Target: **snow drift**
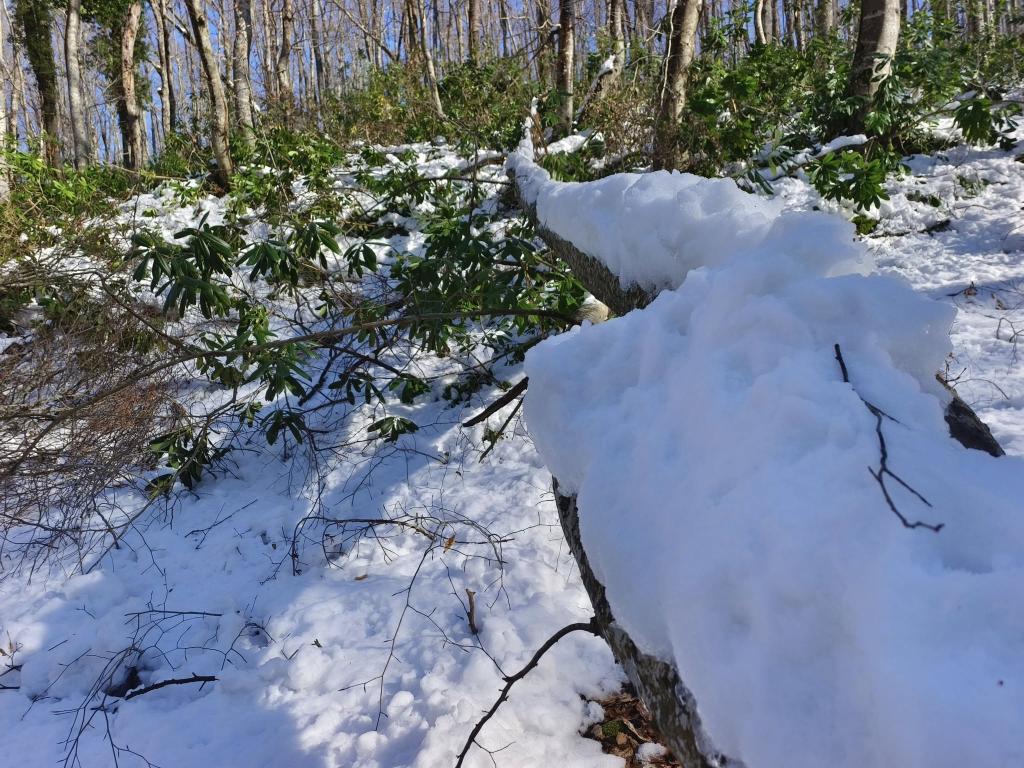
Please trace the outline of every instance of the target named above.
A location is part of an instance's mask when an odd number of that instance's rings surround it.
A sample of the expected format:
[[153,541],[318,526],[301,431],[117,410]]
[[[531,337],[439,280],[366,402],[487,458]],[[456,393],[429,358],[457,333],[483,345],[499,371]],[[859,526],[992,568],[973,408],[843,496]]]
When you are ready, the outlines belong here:
[[[858,768],[886,765],[994,768],[1024,763],[1024,608],[1018,598],[1024,567],[1024,473],[1018,460],[968,451],[950,439],[942,414],[948,395],[935,378],[948,353],[953,308],[919,296],[897,279],[861,274],[868,262],[848,223],[821,213],[783,214],[775,203],[747,195],[728,183],[679,174],[621,175],[590,184],[555,184],[532,161],[526,145],[509,164],[545,226],[604,263],[624,283],[665,289],[651,305],[607,324],[583,327],[538,345],[528,356],[527,421],[538,450],[565,493],[577,493],[583,544],[617,619],[643,649],[673,662],[697,700],[704,726],[718,749],[754,768]],[[907,520],[942,527],[941,531],[904,527],[883,493]],[[883,460],[905,485],[887,476],[884,490],[874,475]],[[839,344],[850,373],[847,384],[832,350]]]

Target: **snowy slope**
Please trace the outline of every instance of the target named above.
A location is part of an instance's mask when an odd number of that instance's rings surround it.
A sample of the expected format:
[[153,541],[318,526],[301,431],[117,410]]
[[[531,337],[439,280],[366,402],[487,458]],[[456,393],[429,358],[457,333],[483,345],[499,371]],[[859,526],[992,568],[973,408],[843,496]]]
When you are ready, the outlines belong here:
[[[463,411],[428,401],[408,409],[422,429],[381,454],[358,446],[346,448],[315,478],[305,460],[253,442],[230,471],[146,515],[131,538],[85,576],[0,582],[0,645],[23,667],[0,680],[21,690],[0,690],[3,754],[26,768],[58,764],[69,754],[66,739],[88,720],[77,756],[84,767],[114,764],[106,728],[116,744],[162,766],[352,766],[385,768],[451,766],[470,729],[501,689],[501,672],[515,672],[553,631],[590,613],[563,542],[550,496],[549,475],[522,426],[480,463],[481,428],[465,432],[457,423],[495,396],[486,392]],[[636,516],[658,502],[651,489],[662,457],[707,456],[715,445],[735,463],[739,454],[782,455],[773,434],[804,429],[857,446],[864,456],[848,503],[862,506],[855,520],[830,504],[846,485],[821,486],[813,461],[797,486],[771,485],[780,498],[818,499],[826,514],[805,526],[822,550],[796,574],[785,569],[807,551],[782,545],[767,558],[753,544],[772,530],[746,527],[712,542],[726,552],[761,554],[735,563],[739,577],[720,586],[789,639],[794,632],[768,609],[797,599],[809,578],[826,592],[853,572],[866,580],[921,579],[880,602],[857,603],[863,621],[915,609],[914,595],[934,589],[948,600],[950,613],[867,640],[913,643],[928,633],[952,634],[959,649],[971,645],[974,624],[1021,634],[1018,612],[964,614],[957,601],[972,589],[972,574],[990,567],[1007,577],[1005,603],[1015,603],[1016,529],[1008,521],[1000,558],[986,559],[992,544],[978,537],[976,551],[936,551],[926,532],[903,532],[881,569],[829,558],[838,537],[864,537],[859,556],[897,526],[863,467],[877,461],[870,414],[849,390],[831,389],[780,403],[769,398],[747,404],[772,416],[757,434],[726,432],[742,423],[736,390],[707,394],[731,422],[678,428],[653,440],[652,426],[667,420],[658,402],[671,398],[693,371],[674,371],[653,337],[641,344],[631,329],[641,318],[624,318],[584,333],[625,335],[620,351],[664,389],[639,394],[631,406],[651,419],[610,437],[600,420],[584,447],[617,444],[630,455],[629,507],[613,506],[604,530],[627,549],[624,573],[658,581],[650,557],[676,530],[640,527]],[[953,376],[966,366],[960,387],[1011,453],[1024,454],[1024,384],[1012,337],[1024,272],[1018,221],[1024,198],[1024,166],[1003,153],[963,149],[942,160],[916,159],[914,176],[895,183],[877,234],[866,242],[882,271],[906,276],[921,295],[940,299],[947,309],[914,304],[938,329],[924,349],[909,334],[897,354],[920,356],[918,377],[895,377],[893,400],[881,385],[861,393],[912,423],[940,430],[934,407],[913,405],[948,325],[952,328]],[[563,641],[517,689],[479,740],[494,756],[475,749],[467,765],[506,768],[621,765],[577,733],[594,713],[581,698],[612,690],[622,682],[608,652],[597,639],[577,633]],[[437,537],[382,526],[357,542],[337,535],[321,548],[322,526],[304,527],[295,574],[290,549],[296,525],[321,503],[334,519],[416,515]],[[96,710],[95,684],[135,665],[142,683],[214,674],[215,682],[178,684],[115,704],[108,718]],[[732,655],[735,689],[761,678],[747,663],[803,664],[828,637],[799,643],[764,642],[755,656]],[[932,488],[943,473],[964,472],[958,453],[908,461],[916,444],[893,437],[893,451],[916,485]],[[955,528],[950,506],[987,503],[1000,479],[975,457],[970,488],[952,492],[934,516]],[[764,486],[745,482],[727,462],[704,479],[708,504],[731,495],[766,504]],[[168,233],[217,207],[211,200],[186,209],[156,197],[140,201],[133,210],[158,209]],[[779,180],[780,201],[758,203],[768,212],[825,206],[803,181]],[[757,722],[759,701],[776,710],[784,704],[775,690],[754,689],[735,733],[712,727],[731,747],[746,738],[741,728]],[[740,334],[783,315],[769,302],[723,321]],[[876,296],[865,290],[860,308],[876,309],[880,333],[901,292],[892,286]],[[980,689],[970,703],[1019,701],[1021,680],[1006,676],[998,690]],[[928,659],[900,658],[898,668],[872,667],[873,680],[929,672]],[[682,600],[667,581],[635,604],[655,613]],[[708,220],[704,249],[730,243],[738,221]],[[875,380],[852,340],[844,340],[854,380]],[[460,161],[450,154],[420,152],[424,172],[442,172]],[[725,346],[721,365],[732,366],[749,351],[751,366],[770,363],[742,345]],[[464,607],[467,587],[476,593],[481,635],[469,634]],[[686,306],[661,301],[667,337]],[[938,586],[919,570],[952,563],[956,571]],[[760,583],[766,570],[792,576],[789,592]],[[940,198],[939,208],[904,198],[913,184]],[[832,420],[838,399],[847,422],[819,433],[813,415]],[[850,634],[843,648],[878,660],[862,635]],[[836,362],[828,356],[807,362],[816,375],[836,377]],[[819,710],[822,698],[789,688],[797,708]],[[896,726],[906,726],[906,708],[895,698],[884,711]],[[944,677],[935,682],[936,713],[957,682]],[[614,500],[621,467],[609,466],[604,499]],[[780,386],[803,387],[798,369],[780,372]],[[359,419],[334,437],[340,445],[366,428]],[[899,753],[905,765],[921,766],[912,743]],[[500,539],[500,567],[490,542],[471,520]],[[600,357],[582,357],[577,369],[593,374]],[[712,411],[696,400],[694,418],[705,424]],[[1018,726],[1012,705],[996,726]],[[821,238],[850,230],[829,220]],[[120,765],[144,765],[143,759],[124,751]],[[736,704],[708,696],[709,711]],[[918,232],[948,217],[949,229]],[[839,677],[853,689],[867,679]],[[957,180],[987,178],[987,187]]]

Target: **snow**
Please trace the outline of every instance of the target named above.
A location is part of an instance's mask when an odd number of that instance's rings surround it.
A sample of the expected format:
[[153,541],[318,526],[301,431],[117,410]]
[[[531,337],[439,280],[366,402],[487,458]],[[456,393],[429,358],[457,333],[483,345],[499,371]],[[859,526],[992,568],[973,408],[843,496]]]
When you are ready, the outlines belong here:
[[[535,204],[539,222],[605,264],[626,288],[633,283],[651,291],[678,287],[691,270],[725,264],[744,254],[757,253],[762,260],[780,255],[829,265],[825,272],[863,270],[863,253],[854,246],[855,231],[851,225],[839,218],[808,211],[783,213],[781,201],[748,195],[727,179],[709,179],[679,172],[625,173],[586,183],[552,181],[548,173],[532,162],[532,148],[523,146],[509,157],[508,168],[516,175],[527,201]],[[830,243],[827,251],[816,247],[821,242]]]
[[868,141],[867,136],[863,134],[858,134],[850,136],[840,136],[824,144],[818,151],[815,156],[821,157],[831,153],[852,147],[863,145]]
[[[540,344],[528,356],[527,434],[522,423],[481,463],[484,425],[467,431],[458,424],[498,396],[493,389],[454,409],[429,399],[397,410],[422,427],[386,451],[360,442],[373,413],[353,413],[326,426],[339,449],[325,465],[252,439],[232,467],[173,500],[154,502],[125,542],[84,575],[44,574],[0,581],[0,648],[22,668],[0,676],[0,722],[7,755],[26,768],[60,763],[80,705],[95,717],[78,746],[83,767],[111,765],[104,723],[89,692],[106,671],[123,677],[123,660],[140,666],[141,685],[194,673],[217,675],[215,683],[175,685],[115,704],[109,716],[113,739],[159,765],[382,768],[450,766],[474,723],[496,698],[506,673],[517,671],[554,630],[591,614],[551,503],[549,468],[579,496],[583,538],[617,616],[644,647],[677,661],[716,746],[754,768],[1024,766],[1024,613],[1019,598],[1024,552],[1019,506],[1024,477],[1019,460],[965,451],[947,438],[936,371],[947,369],[1011,454],[1024,455],[1024,385],[1014,328],[1024,328],[1024,259],[1018,219],[1024,200],[1024,166],[1007,153],[964,149],[909,159],[910,175],[892,182],[874,235],[858,244],[845,206],[823,200],[800,178],[780,179],[774,200],[745,194],[728,182],[675,174],[616,177],[588,185],[556,184],[535,165],[527,142],[508,160],[545,223],[605,260],[623,280],[664,292],[648,309],[596,325],[592,302],[580,328]],[[578,732],[601,716],[594,699],[618,689],[623,677],[600,640],[578,632],[564,639],[515,690],[480,737],[484,750],[471,752],[468,767],[621,766]],[[208,213],[213,224],[226,214],[222,202],[205,196],[186,202],[168,185],[125,205],[117,221],[172,234]],[[356,543],[307,522],[293,573],[290,546],[299,521],[318,511],[333,518],[414,515],[445,532],[437,541],[385,526]],[[928,508],[890,478],[894,502],[909,519],[944,524],[941,533],[903,528],[867,470],[880,462],[875,420],[864,399],[899,421],[882,420],[891,469],[932,502]],[[387,170],[407,161],[432,177],[468,167],[450,148],[390,146]],[[473,541],[467,519],[501,537],[502,566],[482,543],[443,547],[449,531]],[[405,248],[423,247],[415,212],[394,219],[411,233],[391,240]],[[125,514],[142,511],[146,498],[124,487],[110,490]],[[359,205],[352,174],[366,165],[355,156],[334,180]],[[481,634],[468,632],[465,589],[475,590]],[[844,384],[832,348],[839,342],[852,382]],[[250,212],[254,239],[273,234]],[[419,361],[431,373],[445,373],[447,361]],[[643,745],[640,760],[658,760],[657,745]],[[518,381],[523,367],[508,367],[500,378]],[[486,168],[480,178],[501,179],[501,168]],[[144,764],[125,751],[122,766]]]
[[[382,414],[361,410],[324,417],[322,440],[334,447],[315,464],[300,448],[268,447],[254,434],[228,468],[171,500],[151,502],[131,487],[110,490],[118,515],[141,515],[125,541],[83,574],[2,572],[0,593],[0,683],[18,690],[0,690],[0,730],[5,736],[4,753],[26,768],[62,763],[83,716],[93,718],[78,743],[78,761],[87,768],[112,764],[100,704],[107,705],[113,741],[158,765],[381,768],[451,766],[470,731],[504,686],[503,675],[519,670],[554,631],[592,613],[560,534],[549,478],[519,420],[482,463],[485,424],[468,431],[458,425],[501,394],[493,388],[454,408],[438,397],[387,410],[413,419],[421,428],[391,447],[365,441],[367,425]],[[623,680],[603,642],[577,632],[561,641],[515,691],[477,740],[508,765],[616,766],[622,763],[579,735],[580,726],[594,715],[591,700],[617,691]],[[128,203],[116,215],[126,231],[140,224],[169,238],[207,213],[212,224],[226,215],[225,201],[203,196],[184,205],[167,185]],[[311,516],[381,519],[413,515],[435,538],[381,525],[356,542]],[[195,674],[217,676],[217,681],[169,686],[126,701],[105,697],[99,689],[124,680],[129,666],[139,667],[139,686]],[[423,175],[438,175],[467,162],[452,151],[417,145],[398,149],[389,166],[407,152]],[[453,362],[426,357],[415,364],[435,379],[435,396],[453,379]],[[224,395],[200,385],[188,403],[198,414],[216,405]],[[474,590],[480,635],[471,635],[465,616],[466,589]],[[404,218],[411,231],[404,248],[423,247],[415,216]],[[493,765],[484,749],[473,748],[467,768]],[[257,218],[248,229],[253,239],[275,235]],[[341,188],[352,186],[352,167],[335,173]],[[118,758],[125,767],[145,764],[126,750]],[[503,380],[521,377],[521,366],[498,370]],[[283,316],[299,311],[282,299],[276,310]],[[481,179],[501,176],[500,166],[480,171]],[[509,416],[512,406],[493,416],[491,428]],[[292,540],[300,530],[293,574]],[[266,285],[247,287],[264,296]]]
[[[705,728],[719,750],[756,768],[851,768],[874,765],[999,767],[1024,764],[1024,611],[1016,597],[1024,570],[1024,469],[1019,458],[996,458],[963,448],[949,438],[942,411],[949,397],[935,378],[953,351],[948,334],[958,310],[893,276],[856,274],[866,257],[837,217],[786,211],[787,200],[767,201],[688,177],[650,174],[579,185],[538,184],[537,206],[549,227],[604,261],[622,279],[667,287],[649,307],[602,325],[581,327],[536,346],[527,357],[526,419],[539,452],[566,492],[578,493],[582,541],[618,620],[644,650],[674,661],[697,700]],[[946,242],[947,265],[976,248],[988,258],[1003,239],[990,214],[973,225],[969,216],[957,220],[971,235]],[[892,471],[910,487],[885,477],[893,502],[908,521],[943,526],[941,531],[903,527],[871,473],[881,466],[880,428]],[[886,250],[905,272],[929,267],[929,258],[893,239]],[[1020,269],[1019,249],[988,267],[1005,278]],[[1021,184],[1019,165],[1003,155],[999,170]],[[839,344],[851,381],[844,382],[833,350]]]

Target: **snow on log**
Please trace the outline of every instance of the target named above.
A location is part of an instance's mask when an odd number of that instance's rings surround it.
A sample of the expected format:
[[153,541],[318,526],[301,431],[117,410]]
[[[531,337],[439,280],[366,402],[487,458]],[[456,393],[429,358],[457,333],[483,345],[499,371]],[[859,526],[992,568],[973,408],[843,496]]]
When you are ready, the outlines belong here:
[[784,213],[773,203],[714,181],[681,174],[625,174],[586,184],[556,184],[536,165],[527,139],[509,159],[508,171],[529,213],[588,288],[623,316],[607,324],[580,327],[538,345],[527,356],[526,420],[538,450],[554,477],[561,523],[608,642],[649,708],[667,744],[687,768],[742,764],[752,768],[859,768],[886,765],[993,768],[1024,763],[1024,607],[1017,598],[1024,569],[1024,466],[1004,457],[980,420],[935,377],[948,352],[952,307],[921,297],[897,279],[867,274],[871,265],[848,223],[822,213]]

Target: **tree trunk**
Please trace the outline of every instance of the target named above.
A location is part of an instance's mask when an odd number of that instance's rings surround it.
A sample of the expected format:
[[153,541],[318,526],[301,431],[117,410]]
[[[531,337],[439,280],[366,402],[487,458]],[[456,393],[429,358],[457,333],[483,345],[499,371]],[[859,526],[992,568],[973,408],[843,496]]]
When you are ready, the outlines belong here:
[[564,134],[572,133],[573,111],[575,28],[575,15],[574,0],[560,0],[558,40],[557,89],[561,98],[558,111],[560,128]]
[[893,56],[896,50],[900,27],[900,13],[899,0],[862,0],[862,5],[856,49],[850,75],[849,94],[860,99],[861,105],[852,118],[849,128],[852,132],[860,132],[880,84],[890,73]]
[[554,33],[551,17],[551,11],[550,0],[537,0],[536,11],[536,32],[538,39],[538,52],[537,57],[538,79],[542,85],[551,85],[556,81],[555,62],[552,53],[552,45]]
[[815,22],[816,32],[819,37],[824,38],[831,34],[835,27],[835,17],[832,0],[819,0],[815,10]]
[[798,51],[803,51],[805,47],[804,10],[803,0],[793,0],[792,6],[793,18],[792,17],[795,44]]
[[5,83],[11,80],[11,71],[8,65],[7,56],[6,26],[4,16],[6,14],[0,14],[0,75],[3,79],[0,83],[0,203],[6,201],[9,196],[10,188],[9,172],[5,157],[5,153],[8,147],[9,137],[12,133],[9,123],[10,116],[7,110],[7,96]]
[[767,43],[764,26],[764,0],[755,0],[754,11],[754,25],[755,39],[758,44],[763,45]]
[[46,0],[16,0],[15,10],[18,23],[22,31],[26,54],[38,88],[41,110],[42,149],[44,157],[51,166],[58,166],[62,163],[59,145],[59,103],[56,67],[51,37],[51,18],[49,6]]
[[229,148],[228,107],[227,100],[216,57],[212,45],[202,0],[184,0],[189,15],[204,74],[204,78],[211,105],[213,127],[211,141],[217,166],[213,177],[223,190],[229,189],[232,164]]
[[467,30],[468,54],[469,61],[478,61],[479,53],[479,41],[478,34],[480,10],[480,0],[468,0],[468,26]]
[[623,17],[624,13],[624,0],[609,0],[608,11],[608,25],[614,59],[613,69],[611,76],[613,81],[620,77],[626,62],[626,53]]
[[134,0],[128,7],[120,31],[120,70],[118,88],[118,113],[121,126],[123,143],[122,150],[123,165],[130,170],[137,171],[141,169],[144,161],[144,138],[140,107],[136,87],[136,72],[135,49],[141,20],[142,8],[141,0]]
[[679,144],[679,121],[685,106],[687,74],[695,52],[695,40],[700,8],[700,0],[677,0],[671,16],[671,32],[665,57],[664,72],[654,128],[653,165],[655,169],[674,169],[680,167],[682,160]]
[[440,97],[438,82],[433,56],[429,42],[429,37],[427,29],[426,8],[423,0],[408,0],[406,7],[409,53],[410,61],[421,60],[424,70],[424,75],[433,110],[441,118],[446,117]]
[[233,90],[235,112],[240,137],[244,145],[250,149],[255,145],[254,132],[254,122],[252,104],[250,55],[251,51],[251,0],[235,0],[235,34],[233,48],[234,67]]
[[81,169],[90,164],[92,156],[91,139],[84,105],[81,61],[80,57],[81,37],[81,0],[68,0],[65,30],[65,55],[68,92],[69,114],[72,131],[72,139],[75,167]]
[[283,117],[286,125],[289,125],[294,97],[290,69],[292,42],[294,27],[294,9],[293,0],[283,0],[281,16],[281,33],[276,64],[277,93],[279,104],[283,112]]
[[160,86],[159,90],[161,115],[161,122],[165,143],[170,135],[176,130],[176,115],[175,92],[173,84],[172,69],[170,49],[170,34],[167,24],[166,0],[152,0],[151,6],[153,11],[160,68]]
[[312,49],[316,78],[316,85],[320,103],[331,90],[329,71],[325,64],[323,42],[326,37],[323,27],[324,21],[323,7],[320,0],[311,0],[311,11],[310,18],[312,42]]
[[260,10],[262,19],[261,32],[264,45],[261,54],[261,62],[265,92],[264,96],[270,103],[276,103],[277,98],[276,81],[276,67],[277,55],[275,42],[277,38],[273,24],[273,18],[270,12],[270,0],[260,0]]

